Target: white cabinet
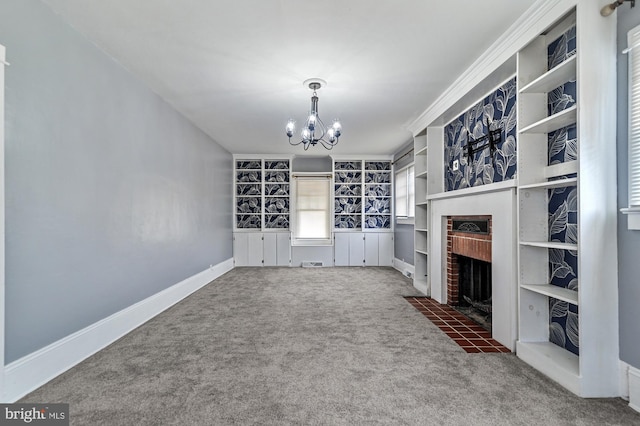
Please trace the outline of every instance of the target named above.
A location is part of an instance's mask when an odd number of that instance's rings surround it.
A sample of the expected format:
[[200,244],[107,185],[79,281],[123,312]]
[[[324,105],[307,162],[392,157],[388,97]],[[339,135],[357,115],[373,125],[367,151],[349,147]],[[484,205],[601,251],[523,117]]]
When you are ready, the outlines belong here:
[[290,264],[291,253],[290,244],[290,233],[264,233],[263,249],[264,251],[264,266],[289,266]]
[[334,244],[334,266],[392,266],[393,262],[393,234],[389,232],[341,232],[335,233]]
[[364,240],[365,244],[364,251],[365,255],[364,258],[364,262],[365,266],[378,266],[379,259],[378,252],[378,234],[364,234]]
[[364,253],[365,266],[392,266],[393,262],[393,234],[389,233],[364,233],[365,242]]
[[291,256],[290,241],[290,237],[289,233],[280,232],[276,233],[272,232],[236,232],[234,235],[234,243],[233,245],[235,266],[289,266]]
[[349,266],[364,266],[364,244],[365,242],[363,233],[349,233]]
[[334,266],[364,266],[364,234],[360,232],[341,232],[339,233],[335,233],[334,244]]
[[235,266],[263,266],[263,244],[262,233],[258,232],[240,232],[238,233],[234,233],[233,244]]

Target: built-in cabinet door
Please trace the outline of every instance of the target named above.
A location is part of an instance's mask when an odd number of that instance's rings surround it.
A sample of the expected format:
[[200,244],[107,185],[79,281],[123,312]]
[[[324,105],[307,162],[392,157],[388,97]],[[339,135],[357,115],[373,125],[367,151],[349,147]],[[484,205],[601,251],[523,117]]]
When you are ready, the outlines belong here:
[[262,266],[264,258],[263,257],[263,240],[262,233],[247,233],[248,243],[248,262],[247,266]]
[[264,240],[263,241],[264,266],[277,266],[277,234],[273,233],[265,233],[263,236]]
[[[290,233],[276,233],[276,262],[277,266],[290,266],[291,257]],[[266,256],[266,245],[265,247],[265,258]]]
[[335,233],[334,242],[334,266],[349,266],[349,233]]
[[234,234],[234,256],[235,266],[290,266],[291,251],[290,246],[290,235],[288,232],[276,233],[257,233],[238,232]]
[[364,233],[349,233],[349,266],[364,266]]
[[366,233],[365,236],[365,266],[379,266],[379,253],[378,241],[379,237],[377,233]]
[[233,247],[234,265],[237,267],[244,266],[248,266],[248,233],[234,233],[233,242]]
[[233,250],[235,266],[263,266],[263,246],[262,233],[252,233],[239,232],[234,234],[234,239]]
[[394,250],[393,233],[379,233],[378,236],[378,266],[393,266]]

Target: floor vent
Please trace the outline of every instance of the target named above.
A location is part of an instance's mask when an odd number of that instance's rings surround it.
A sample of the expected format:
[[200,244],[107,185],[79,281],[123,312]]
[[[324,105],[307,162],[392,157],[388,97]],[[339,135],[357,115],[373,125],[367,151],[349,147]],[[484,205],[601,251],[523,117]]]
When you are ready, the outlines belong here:
[[411,278],[412,278],[412,273],[409,271],[405,271],[404,274],[406,277]]
[[302,267],[323,267],[323,262],[319,261],[303,261],[302,263]]

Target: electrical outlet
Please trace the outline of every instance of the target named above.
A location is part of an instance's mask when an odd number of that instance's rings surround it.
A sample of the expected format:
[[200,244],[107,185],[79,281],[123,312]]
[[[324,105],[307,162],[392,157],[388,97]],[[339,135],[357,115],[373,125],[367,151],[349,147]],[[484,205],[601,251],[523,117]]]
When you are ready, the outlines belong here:
[[459,169],[459,160],[457,159],[453,161],[452,167],[453,171],[458,171]]

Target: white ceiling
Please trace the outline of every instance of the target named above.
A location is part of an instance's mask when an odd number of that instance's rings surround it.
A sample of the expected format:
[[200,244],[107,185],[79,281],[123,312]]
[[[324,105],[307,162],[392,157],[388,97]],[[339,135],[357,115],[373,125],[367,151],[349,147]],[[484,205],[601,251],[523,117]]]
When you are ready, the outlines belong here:
[[[338,116],[343,124],[343,135],[332,154],[391,154],[412,138],[407,126],[422,112],[536,0],[461,0],[457,1],[415,0],[233,0],[43,0],[73,26],[130,71],[217,142],[233,153],[282,154],[303,154],[302,146],[290,147],[284,132],[286,122],[290,117],[302,123],[310,105],[311,91],[302,85],[303,80],[315,77],[326,79],[328,86],[318,91],[320,117],[329,123]],[[311,155],[327,154],[323,148],[316,146],[305,152]]]

